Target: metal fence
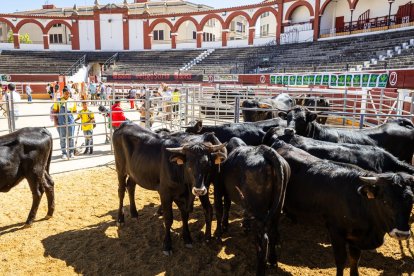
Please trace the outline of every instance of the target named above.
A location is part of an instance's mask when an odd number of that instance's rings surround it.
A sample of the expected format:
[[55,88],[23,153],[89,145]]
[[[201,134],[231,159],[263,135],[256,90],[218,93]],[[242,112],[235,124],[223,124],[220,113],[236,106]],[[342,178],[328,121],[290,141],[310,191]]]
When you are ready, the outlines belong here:
[[[95,114],[96,126],[93,132],[94,147],[100,148],[99,153],[106,154],[112,152],[111,142],[113,130],[110,120],[112,113],[111,107],[116,97],[118,97],[126,117],[131,121],[154,130],[165,128],[172,130],[178,130],[196,120],[203,120],[203,124],[219,124],[243,121],[241,103],[246,99],[261,99],[276,96],[282,93],[287,93],[293,98],[297,100],[316,97],[323,97],[331,102],[330,108],[318,109],[325,112],[321,116],[328,116],[327,124],[339,127],[359,128],[370,127],[384,123],[390,117],[404,117],[413,119],[414,105],[414,92],[409,90],[403,90],[396,92],[390,92],[384,89],[380,90],[369,90],[327,89],[257,86],[225,85],[204,86],[200,84],[190,85],[170,85],[172,89],[178,88],[180,92],[179,99],[166,96],[156,95],[160,84],[134,84],[140,96],[134,99],[128,99],[128,95],[131,85],[115,84],[107,84],[112,86],[112,92],[107,99],[98,99],[82,101],[74,101],[79,112],[82,108],[82,102],[88,102],[90,111]],[[75,150],[79,153],[83,151],[86,147],[80,142],[84,139],[80,124],[55,126],[51,109],[54,102],[50,100],[35,100],[32,104],[25,101],[15,102],[11,97],[6,101],[0,101],[0,134],[3,135],[27,126],[43,126],[49,129],[53,136],[54,142],[54,155],[60,155],[59,137],[57,128],[63,128],[75,127],[74,135],[65,137],[67,150]],[[74,148],[69,148],[69,139],[74,139]],[[103,105],[104,109],[98,107]]]

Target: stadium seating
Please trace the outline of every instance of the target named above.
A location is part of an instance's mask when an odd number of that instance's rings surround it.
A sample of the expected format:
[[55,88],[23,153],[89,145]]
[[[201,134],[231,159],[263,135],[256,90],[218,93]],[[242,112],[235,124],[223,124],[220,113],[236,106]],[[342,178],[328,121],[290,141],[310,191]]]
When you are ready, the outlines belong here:
[[[198,74],[276,72],[342,71],[355,68],[372,59],[378,59],[379,55],[387,56],[387,51],[410,41],[414,35],[414,29],[402,31],[365,35],[336,39],[328,39],[312,42],[291,44],[233,48],[223,48],[217,49],[206,58],[186,72]],[[81,56],[86,55],[86,62],[103,64],[106,60],[115,54],[115,52],[85,52],[27,51],[3,50],[0,56],[0,74],[37,74],[41,72],[45,74],[61,74],[68,70]],[[122,73],[134,74],[147,73],[174,73],[201,54],[204,50],[198,49],[197,50],[131,51],[119,52],[117,59],[114,66],[110,66],[103,74]],[[414,52],[411,48],[402,50],[400,55],[394,55],[369,67],[368,69],[401,68],[414,67]]]
[[24,51],[2,50],[0,57],[0,73],[5,74],[63,74],[79,59],[86,54],[87,55],[86,62],[96,62],[103,63],[115,53],[108,52],[71,52],[67,51],[63,52],[51,51]]

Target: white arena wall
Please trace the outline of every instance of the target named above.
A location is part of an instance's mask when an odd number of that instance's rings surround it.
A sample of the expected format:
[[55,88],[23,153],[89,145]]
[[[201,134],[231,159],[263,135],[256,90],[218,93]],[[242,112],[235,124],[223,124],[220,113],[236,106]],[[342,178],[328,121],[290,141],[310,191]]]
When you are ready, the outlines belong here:
[[101,44],[101,50],[115,51],[119,50],[123,50],[124,47],[123,42],[123,23],[121,14],[102,14],[100,17],[100,22]]
[[94,25],[94,21],[92,20],[81,20],[83,21],[79,21],[79,31],[80,49],[83,50],[95,50],[95,40]]

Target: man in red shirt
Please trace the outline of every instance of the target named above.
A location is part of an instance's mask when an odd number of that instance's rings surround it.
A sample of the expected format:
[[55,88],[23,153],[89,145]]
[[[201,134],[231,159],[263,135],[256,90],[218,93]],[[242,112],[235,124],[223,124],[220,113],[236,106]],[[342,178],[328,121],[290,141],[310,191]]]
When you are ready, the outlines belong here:
[[114,105],[111,108],[112,113],[111,114],[111,120],[113,129],[116,130],[123,122],[127,120],[121,107],[120,102],[118,96],[117,98],[116,96]]

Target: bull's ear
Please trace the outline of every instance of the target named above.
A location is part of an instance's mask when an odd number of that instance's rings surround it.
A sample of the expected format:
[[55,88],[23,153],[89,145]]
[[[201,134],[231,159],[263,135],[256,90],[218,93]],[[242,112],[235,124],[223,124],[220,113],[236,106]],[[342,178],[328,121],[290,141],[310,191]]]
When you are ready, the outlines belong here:
[[278,115],[279,117],[285,120],[287,120],[287,113],[285,112],[279,112]]
[[214,158],[214,163],[217,165],[221,164],[223,162],[227,159],[227,155],[221,152],[216,152],[212,154],[213,160]]
[[178,165],[183,165],[185,162],[185,157],[184,155],[180,155],[176,154],[177,155],[172,155],[169,160],[170,160],[171,163],[176,163]]
[[359,194],[369,199],[373,199],[376,198],[379,189],[377,185],[376,184],[378,180],[378,178],[376,177],[367,177],[359,176],[360,180],[367,184],[365,184],[359,187],[357,191],[358,191]]
[[378,191],[378,187],[374,185],[370,185],[369,184],[361,186],[360,186],[357,191],[362,196],[367,198],[368,199],[375,199],[377,195]]
[[306,116],[307,118],[307,122],[311,122],[316,120],[317,116],[317,114],[312,112],[308,111]]
[[200,133],[202,129],[202,121],[197,121],[195,125],[194,126],[195,133]]

